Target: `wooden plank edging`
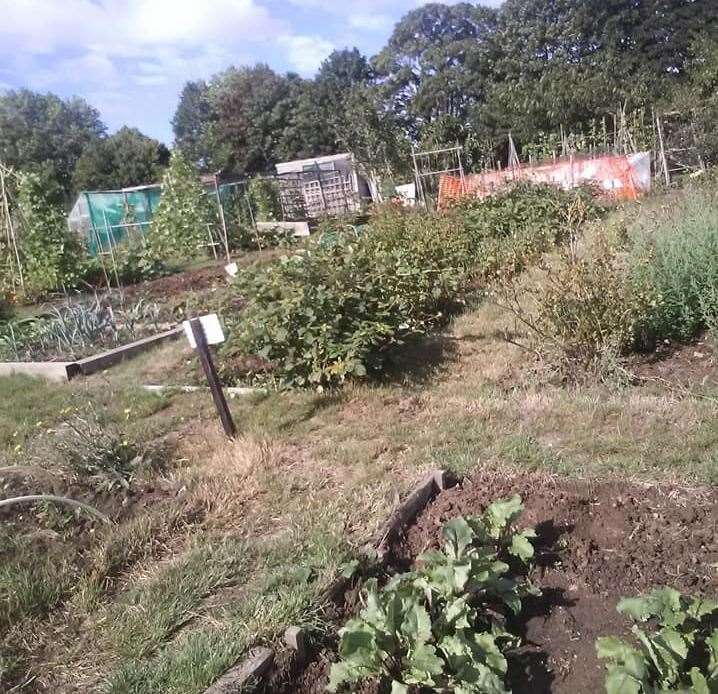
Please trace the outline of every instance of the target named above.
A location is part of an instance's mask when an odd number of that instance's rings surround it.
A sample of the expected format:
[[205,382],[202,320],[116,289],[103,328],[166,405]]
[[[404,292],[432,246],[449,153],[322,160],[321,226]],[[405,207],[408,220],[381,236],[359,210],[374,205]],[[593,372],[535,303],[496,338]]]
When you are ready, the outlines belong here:
[[144,338],[99,354],[71,362],[52,361],[38,362],[0,362],[0,377],[21,374],[43,378],[52,382],[61,382],[68,381],[79,375],[89,375],[105,369],[167,340],[175,339],[183,332],[181,327],[177,327],[170,330]]
[[[406,526],[414,520],[435,496],[447,486],[446,473],[442,470],[436,470],[431,472],[395,510],[384,527],[379,539],[374,545],[382,564],[386,561],[390,545],[397,539]],[[204,692],[204,694],[229,694],[240,690],[242,686],[250,681],[261,681],[269,672],[273,664],[274,652],[266,647],[254,650],[240,663],[229,670]],[[296,652],[298,657],[303,658],[306,650],[303,631],[298,627],[289,626],[285,631],[284,636],[285,643]],[[349,583],[350,579],[340,576],[328,588],[324,594],[327,599],[335,600],[344,592]]]

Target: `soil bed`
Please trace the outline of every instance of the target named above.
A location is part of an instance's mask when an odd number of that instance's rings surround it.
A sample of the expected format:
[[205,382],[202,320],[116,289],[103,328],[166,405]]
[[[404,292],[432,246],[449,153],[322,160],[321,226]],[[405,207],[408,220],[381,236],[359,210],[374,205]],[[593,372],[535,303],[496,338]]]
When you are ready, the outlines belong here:
[[[520,621],[512,628],[524,638],[521,653],[510,659],[509,689],[521,694],[597,692],[604,691],[604,667],[595,654],[594,640],[601,635],[626,635],[630,624],[614,609],[621,597],[638,595],[656,586],[669,585],[687,593],[718,595],[717,490],[638,485],[624,481],[592,482],[527,473],[511,476],[482,472],[437,496],[394,548],[391,569],[398,572],[409,568],[417,555],[439,545],[443,523],[459,515],[478,515],[491,501],[517,493],[522,496],[526,509],[519,525],[537,527],[537,562],[529,577],[543,590],[543,597],[527,600]],[[325,651],[300,676],[290,691],[305,694],[324,691],[331,656]],[[358,691],[378,692],[374,684]]]

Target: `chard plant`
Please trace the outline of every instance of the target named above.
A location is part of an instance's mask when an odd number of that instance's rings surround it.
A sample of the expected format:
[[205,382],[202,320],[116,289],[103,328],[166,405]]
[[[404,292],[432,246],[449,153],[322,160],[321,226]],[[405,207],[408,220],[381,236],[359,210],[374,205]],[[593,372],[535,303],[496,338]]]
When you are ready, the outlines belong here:
[[[634,621],[631,631],[635,639],[635,645],[615,637],[601,637],[596,642],[597,657],[607,660],[606,690],[608,694],[660,694],[670,692],[693,692],[697,694],[713,694],[718,691],[718,601],[684,596],[676,590],[667,587],[654,590],[646,596],[620,600],[617,610]],[[637,625],[646,623],[650,624],[648,630]]]
[[381,589],[375,580],[368,581],[364,607],[357,618],[350,620],[340,632],[340,661],[332,666],[328,691],[336,692],[361,680],[377,678],[395,694],[407,693],[410,687],[430,691],[463,694],[503,694],[506,690],[505,679],[507,671],[506,650],[519,646],[519,638],[509,633],[504,626],[506,612],[520,613],[524,596],[539,593],[525,578],[512,575],[512,568],[523,567],[534,557],[533,530],[515,531],[514,524],[524,509],[519,496],[490,505],[481,517],[473,518],[458,517],[445,524],[442,532],[444,543],[442,549],[420,555],[417,569],[394,577]]

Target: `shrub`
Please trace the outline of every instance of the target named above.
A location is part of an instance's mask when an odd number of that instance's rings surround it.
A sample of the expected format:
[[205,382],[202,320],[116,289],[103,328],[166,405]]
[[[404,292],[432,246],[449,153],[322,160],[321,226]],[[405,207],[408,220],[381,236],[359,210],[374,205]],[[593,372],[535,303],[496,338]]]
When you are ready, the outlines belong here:
[[348,375],[361,376],[382,367],[389,346],[403,341],[412,335],[423,334],[442,317],[454,301],[463,282],[467,256],[464,236],[440,218],[395,210],[375,220],[371,232],[358,238],[352,234],[339,234],[332,244],[311,244],[307,249],[264,266],[249,269],[241,274],[234,287],[248,301],[226,348],[226,355],[247,354],[259,356],[274,366],[274,380],[280,386],[322,386],[343,381]]
[[705,328],[716,328],[718,321],[718,189],[693,188],[668,210],[664,210],[658,218],[647,220],[639,230],[632,254],[632,280],[638,291],[651,296],[655,306],[641,323],[642,331],[659,339],[668,338],[688,340]]
[[[627,692],[638,694],[651,694],[655,692],[685,692],[708,693],[718,690],[718,603],[708,599],[687,597],[670,588],[657,589],[645,597],[622,599],[618,605],[617,611],[635,621],[631,630],[636,642],[636,646],[614,637],[600,637],[596,643],[598,657],[607,660],[606,690],[608,694],[619,694]],[[638,623],[651,623],[650,631],[639,628]]]
[[546,265],[543,281],[534,291],[538,309],[535,321],[537,332],[559,347],[564,355],[585,365],[604,355],[622,353],[634,343],[636,322],[640,314],[640,297],[633,294],[627,275],[625,264],[615,248],[600,237],[585,255],[580,255],[572,248],[565,250],[554,264]]
[[174,256],[181,258],[193,258],[203,255],[208,242],[208,226],[216,222],[215,211],[204,190],[197,174],[181,153],[174,152],[162,182],[162,192],[159,204],[153,217],[147,237],[149,248],[154,257],[165,259]]
[[18,184],[18,207],[24,222],[18,242],[25,283],[25,293],[31,298],[36,299],[58,290],[75,288],[83,278],[87,254],[78,237],[69,231],[62,209],[50,202],[44,192],[40,178],[34,174],[22,174]]
[[519,496],[491,504],[479,518],[454,518],[443,527],[444,548],[419,556],[416,570],[393,577],[381,591],[374,580],[368,583],[364,607],[357,618],[350,620],[340,632],[340,662],[332,666],[328,691],[336,691],[344,685],[375,677],[394,693],[408,692],[410,686],[428,687],[437,691],[478,692],[505,692],[507,665],[504,651],[519,644],[520,640],[505,630],[504,613],[520,614],[523,596],[539,593],[523,579],[511,575],[510,564],[522,566],[533,557],[533,529],[516,532],[514,525],[523,509]]
[[[243,272],[235,287],[246,303],[241,318],[228,316],[232,335],[225,351],[227,362],[240,363],[238,356],[256,356],[271,368],[275,384],[282,386],[323,386],[339,383],[349,376],[361,377],[380,370],[385,364],[389,348],[413,336],[424,334],[443,320],[447,312],[460,303],[472,279],[483,286],[491,273],[513,275],[544,249],[585,219],[589,209],[582,196],[544,187],[537,189],[520,187],[488,201],[467,203],[444,215],[407,210],[390,203],[376,208],[366,228],[356,229],[341,222],[325,223],[319,243],[310,243],[304,251],[262,267]],[[532,200],[527,228],[520,227],[524,192]],[[225,374],[231,378],[241,375],[225,366]],[[496,243],[503,254],[492,253]]]
[[504,277],[519,273],[545,251],[565,239],[589,218],[596,215],[596,208],[588,191],[582,189],[568,192],[551,185],[537,185],[529,183],[520,183],[504,191],[483,200],[464,200],[455,207],[455,212],[459,214],[476,254],[474,271],[477,279],[485,281],[497,276]]

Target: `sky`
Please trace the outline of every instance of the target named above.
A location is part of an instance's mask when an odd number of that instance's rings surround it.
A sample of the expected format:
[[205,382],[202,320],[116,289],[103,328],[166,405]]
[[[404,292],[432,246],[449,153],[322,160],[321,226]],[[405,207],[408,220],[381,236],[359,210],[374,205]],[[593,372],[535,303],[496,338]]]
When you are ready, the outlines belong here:
[[[171,122],[183,84],[189,80],[208,77],[230,66],[265,62],[278,72],[293,71],[309,78],[333,49],[355,46],[371,57],[386,43],[394,24],[408,11],[424,3],[419,0],[0,0],[0,90],[23,87],[64,96],[82,96],[99,110],[111,133],[126,124],[171,145],[172,139]],[[482,4],[498,5],[500,0],[488,0]]]

